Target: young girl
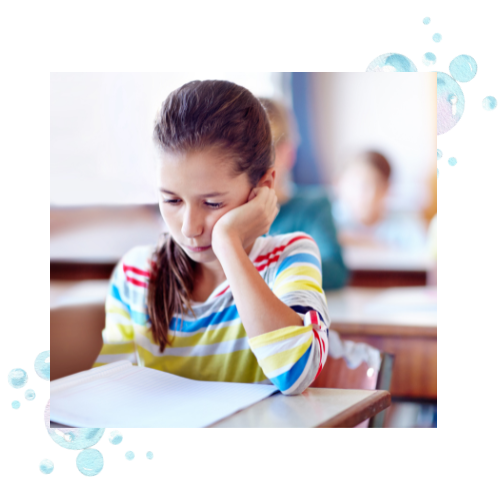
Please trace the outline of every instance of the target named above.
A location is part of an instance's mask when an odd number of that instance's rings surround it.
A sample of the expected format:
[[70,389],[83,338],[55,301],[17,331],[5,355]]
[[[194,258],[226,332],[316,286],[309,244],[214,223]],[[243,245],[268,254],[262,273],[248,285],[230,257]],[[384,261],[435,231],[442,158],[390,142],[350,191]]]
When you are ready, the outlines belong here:
[[163,104],[155,124],[154,138],[159,150],[158,185],[160,210],[169,232],[157,248],[137,247],[128,252],[114,270],[106,305],[106,324],[103,334],[104,345],[95,366],[123,359],[192,379],[216,381],[274,384],[283,394],[301,394],[321,371],[327,357],[329,320],[322,284],[319,250],[312,238],[300,232],[264,238],[278,211],[274,189],[273,146],[269,122],[263,106],[248,90],[227,81],[193,81],[172,92]]

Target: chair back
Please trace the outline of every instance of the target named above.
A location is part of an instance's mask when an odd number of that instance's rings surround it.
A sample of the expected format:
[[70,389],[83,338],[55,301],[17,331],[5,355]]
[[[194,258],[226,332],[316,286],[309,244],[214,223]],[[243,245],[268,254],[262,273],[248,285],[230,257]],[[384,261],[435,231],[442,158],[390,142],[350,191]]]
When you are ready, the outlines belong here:
[[[311,386],[321,388],[355,389],[372,390],[385,390],[389,391],[392,373],[392,368],[394,356],[392,354],[384,353],[375,348],[364,343],[341,340],[336,331],[330,331],[329,353],[327,361],[322,370]],[[359,425],[359,427],[383,427],[384,411],[372,418],[370,422],[366,421]]]
[[58,306],[50,310],[50,340],[51,380],[53,380],[85,370],[90,369],[95,361],[103,345],[102,334],[105,324],[105,312],[104,303],[87,303]]

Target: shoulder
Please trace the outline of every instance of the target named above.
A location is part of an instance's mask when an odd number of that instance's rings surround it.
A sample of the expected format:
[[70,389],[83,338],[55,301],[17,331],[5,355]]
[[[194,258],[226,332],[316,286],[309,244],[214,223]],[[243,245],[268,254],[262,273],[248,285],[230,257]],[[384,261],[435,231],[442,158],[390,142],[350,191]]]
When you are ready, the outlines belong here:
[[113,281],[117,284],[129,287],[131,286],[143,288],[147,288],[155,249],[153,244],[148,246],[137,246],[128,251],[122,258],[115,268],[113,275]]
[[276,264],[279,269],[286,260],[290,265],[292,260],[297,262],[302,261],[309,262],[321,268],[321,260],[318,246],[311,236],[298,230],[297,232],[265,237],[258,240],[259,245],[258,252],[254,257],[253,261],[261,261],[265,260]]
[[302,186],[296,188],[292,197],[287,203],[291,206],[296,206],[302,210],[315,209],[326,207],[331,211],[331,201],[325,188],[321,186]]

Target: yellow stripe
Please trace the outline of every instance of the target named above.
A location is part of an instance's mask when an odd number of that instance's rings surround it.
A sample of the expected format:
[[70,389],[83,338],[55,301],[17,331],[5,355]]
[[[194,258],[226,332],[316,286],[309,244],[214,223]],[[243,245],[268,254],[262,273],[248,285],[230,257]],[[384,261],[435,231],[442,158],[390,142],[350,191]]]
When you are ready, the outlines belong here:
[[129,341],[133,340],[134,336],[134,328],[130,325],[126,325],[115,323],[110,323],[112,324],[107,324],[105,329],[103,332],[103,338],[108,342],[114,342]]
[[174,338],[172,347],[191,347],[197,345],[209,345],[226,341],[242,338],[246,336],[246,332],[242,324],[238,322],[238,324],[220,328],[215,327],[211,329],[188,337],[176,336]]
[[263,334],[259,335],[255,337],[249,338],[249,343],[253,350],[264,346],[282,341],[290,338],[295,337],[312,330],[312,325],[300,327],[298,326],[293,326],[287,327]]
[[[199,380],[250,383],[260,382],[267,379],[250,349],[229,353],[204,356],[189,357],[169,356],[156,356],[140,346],[136,346],[140,365],[164,371],[187,378]],[[168,346],[164,352],[168,355]]]
[[99,354],[101,355],[118,354],[124,354],[133,353],[135,350],[135,346],[134,342],[126,342],[128,343],[116,344],[104,344]]
[[298,346],[288,350],[274,354],[262,360],[260,360],[260,364],[265,373],[269,373],[280,368],[289,364],[297,362],[300,358],[308,349],[312,342],[312,336],[309,340]]
[[321,274],[316,267],[304,266],[298,266],[296,267],[291,267],[281,272],[275,281],[274,287],[278,286],[286,279],[294,275],[299,276],[309,276],[314,279],[317,283],[321,284],[322,281]]
[[286,294],[286,293],[294,291],[314,291],[323,294],[322,288],[312,281],[301,280],[297,280],[291,283],[287,283],[274,289],[274,292],[277,296]]
[[116,306],[117,305],[113,305],[108,308],[106,308],[106,313],[110,313],[117,314],[125,318],[130,321],[131,317],[127,310]]

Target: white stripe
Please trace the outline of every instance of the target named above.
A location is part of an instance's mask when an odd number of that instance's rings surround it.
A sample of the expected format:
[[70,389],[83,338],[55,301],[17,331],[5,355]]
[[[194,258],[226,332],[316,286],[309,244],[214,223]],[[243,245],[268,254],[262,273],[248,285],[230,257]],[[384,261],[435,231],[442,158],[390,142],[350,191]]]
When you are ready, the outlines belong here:
[[268,357],[277,353],[292,349],[305,343],[313,337],[312,326],[311,329],[299,335],[253,349],[252,351],[258,360],[263,360]]
[[194,346],[182,347],[167,347],[163,353],[160,353],[158,345],[154,344],[145,336],[138,334],[135,339],[137,344],[155,356],[178,356],[182,357],[205,356],[216,354],[225,354],[249,349],[248,338],[245,337],[207,345],[199,344]]

